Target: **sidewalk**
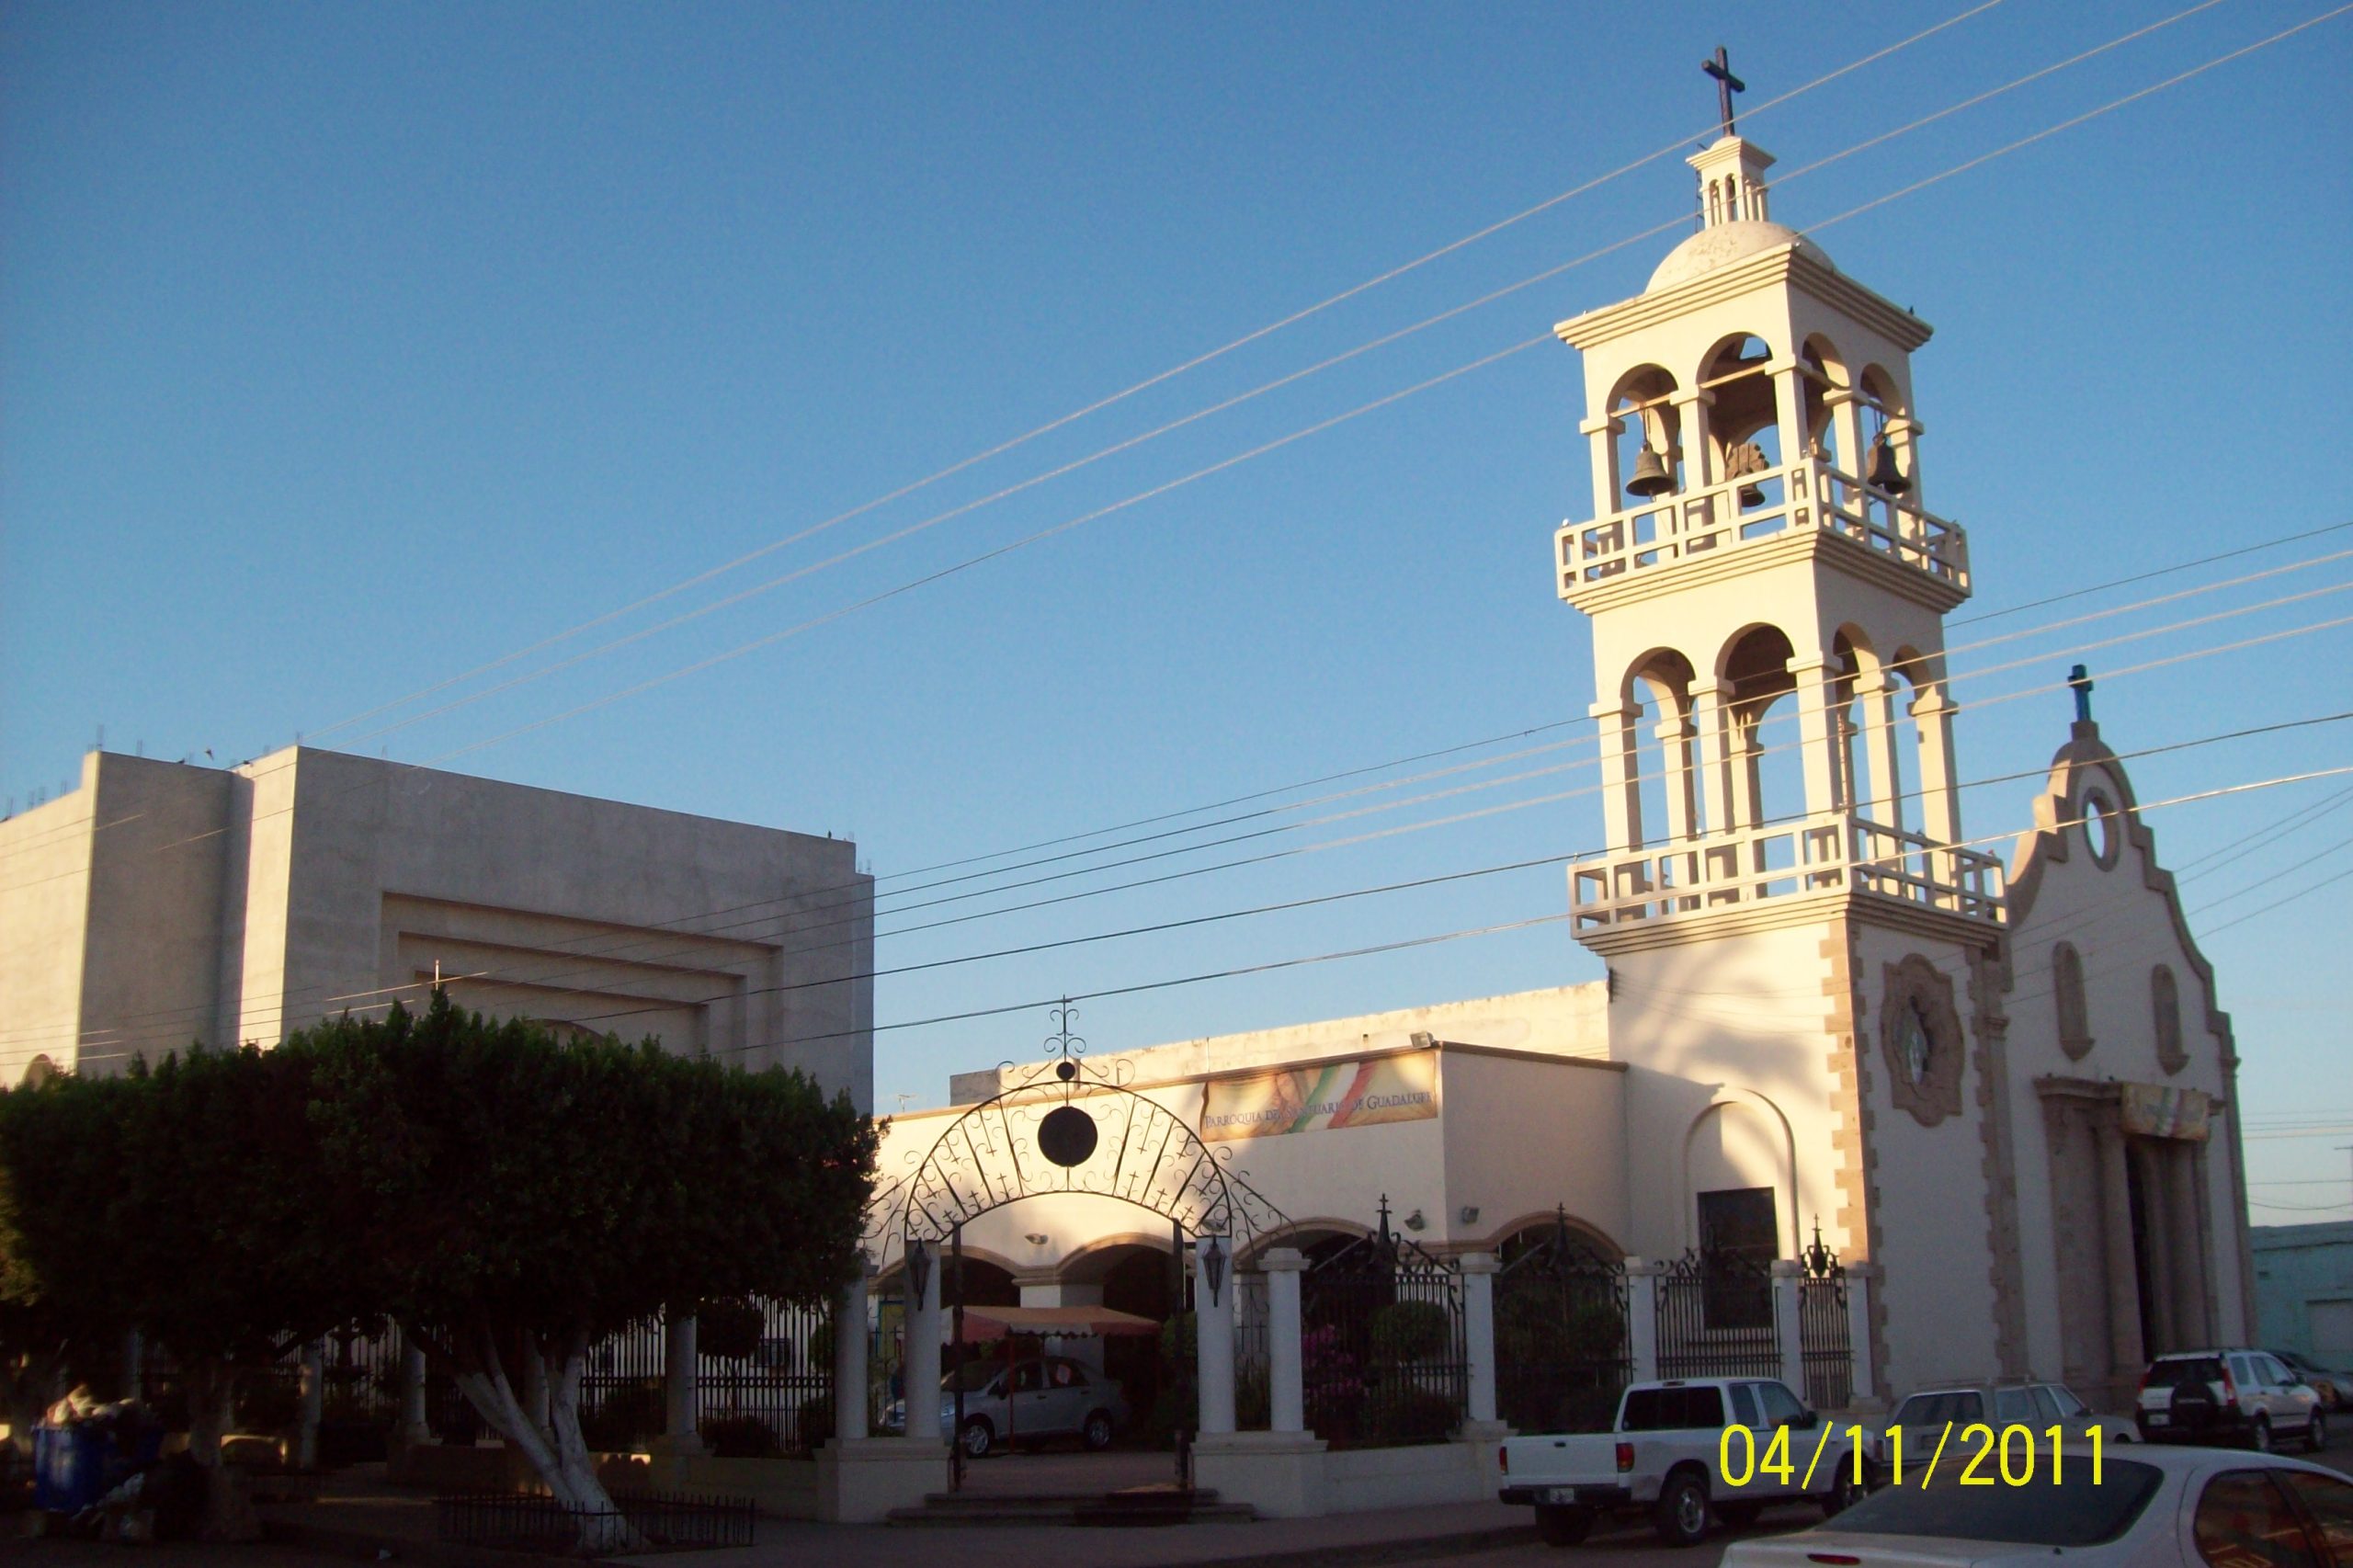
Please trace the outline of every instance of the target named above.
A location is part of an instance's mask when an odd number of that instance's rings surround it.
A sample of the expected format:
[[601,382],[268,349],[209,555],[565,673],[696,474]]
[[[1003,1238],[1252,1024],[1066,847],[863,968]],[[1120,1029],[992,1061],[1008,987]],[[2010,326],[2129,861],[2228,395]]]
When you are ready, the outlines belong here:
[[[1321,1518],[1133,1528],[995,1527],[959,1529],[831,1525],[762,1517],[754,1547],[646,1555],[615,1561],[681,1568],[757,1568],[822,1562],[830,1568],[937,1568],[946,1548],[964,1568],[1027,1568],[1075,1563],[1111,1568],[1174,1568],[1185,1564],[1214,1564],[1221,1568],[1294,1568],[1414,1560],[1533,1543],[1530,1513],[1491,1501],[1403,1508]],[[267,1506],[261,1510],[270,1540],[369,1560],[384,1549],[404,1562],[506,1568],[556,1560],[457,1547],[435,1541],[432,1499],[363,1472],[336,1474],[316,1502]]]

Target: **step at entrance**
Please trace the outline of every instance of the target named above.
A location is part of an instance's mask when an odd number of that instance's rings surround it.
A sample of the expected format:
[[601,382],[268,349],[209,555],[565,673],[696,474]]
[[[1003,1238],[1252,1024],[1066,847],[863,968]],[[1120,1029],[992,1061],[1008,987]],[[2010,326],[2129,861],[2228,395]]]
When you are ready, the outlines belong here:
[[928,1494],[922,1507],[892,1509],[887,1518],[892,1526],[966,1528],[995,1526],[1079,1525],[1097,1527],[1144,1527],[1199,1523],[1251,1523],[1256,1512],[1246,1504],[1221,1502],[1212,1489],[1188,1490],[1164,1483],[1105,1492],[1042,1492],[1026,1494]]

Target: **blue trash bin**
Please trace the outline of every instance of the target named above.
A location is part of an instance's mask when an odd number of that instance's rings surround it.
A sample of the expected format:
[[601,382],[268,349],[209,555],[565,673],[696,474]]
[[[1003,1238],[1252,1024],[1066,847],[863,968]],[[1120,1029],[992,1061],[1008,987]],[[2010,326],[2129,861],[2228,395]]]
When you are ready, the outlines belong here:
[[87,1423],[75,1426],[37,1427],[34,1436],[34,1506],[43,1511],[77,1515],[90,1507],[132,1474],[157,1462],[162,1433],[141,1432],[130,1452],[123,1451],[115,1430],[108,1425]]

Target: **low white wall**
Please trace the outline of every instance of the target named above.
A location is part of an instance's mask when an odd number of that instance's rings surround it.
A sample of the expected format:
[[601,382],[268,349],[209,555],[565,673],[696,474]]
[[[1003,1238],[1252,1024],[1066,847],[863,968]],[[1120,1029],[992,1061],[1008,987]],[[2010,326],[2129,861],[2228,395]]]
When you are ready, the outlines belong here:
[[1491,1499],[1500,1484],[1495,1440],[1482,1438],[1421,1446],[1330,1451],[1311,1436],[1255,1432],[1197,1439],[1194,1453],[1195,1483],[1216,1492],[1221,1501],[1245,1503],[1266,1517],[1302,1517]]

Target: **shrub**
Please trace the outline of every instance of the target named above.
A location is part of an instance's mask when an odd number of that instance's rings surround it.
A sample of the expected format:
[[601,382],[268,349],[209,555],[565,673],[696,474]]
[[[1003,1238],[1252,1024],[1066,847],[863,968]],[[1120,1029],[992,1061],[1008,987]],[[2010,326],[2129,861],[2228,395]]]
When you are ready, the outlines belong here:
[[584,1410],[580,1424],[585,1442],[591,1450],[612,1451],[631,1448],[638,1440],[661,1434],[665,1427],[666,1413],[664,1388],[659,1379],[644,1379],[615,1386],[593,1410]]
[[758,1354],[766,1326],[766,1314],[757,1303],[741,1299],[704,1302],[697,1313],[697,1346],[699,1354],[724,1359],[745,1360]]
[[1444,1438],[1457,1422],[1454,1403],[1443,1394],[1404,1384],[1388,1383],[1370,1391],[1363,1401],[1358,1418],[1363,1437],[1371,1444],[1435,1441]]
[[1376,1358],[1385,1363],[1398,1364],[1438,1356],[1447,1344],[1449,1324],[1444,1309],[1429,1301],[1400,1301],[1381,1308],[1373,1314],[1370,1331],[1371,1346]]
[[735,1415],[703,1418],[699,1428],[703,1444],[712,1456],[722,1458],[767,1458],[780,1455],[781,1447],[775,1430],[767,1423],[754,1416]]

